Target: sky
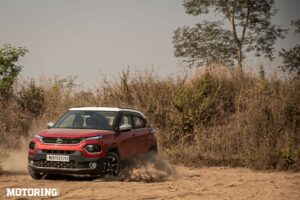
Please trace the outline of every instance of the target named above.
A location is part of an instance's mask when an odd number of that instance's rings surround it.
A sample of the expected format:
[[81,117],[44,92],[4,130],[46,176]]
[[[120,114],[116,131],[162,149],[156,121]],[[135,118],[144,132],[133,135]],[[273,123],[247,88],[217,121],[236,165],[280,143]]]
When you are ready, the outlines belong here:
[[[12,0],[0,0],[0,46],[6,43],[27,48],[29,52],[19,61],[24,67],[20,75],[25,79],[43,76],[51,77],[57,75],[63,78],[69,76],[77,76],[79,82],[88,87],[94,87],[99,83],[103,74],[113,78],[118,76],[122,70],[128,67],[139,70],[155,68],[162,77],[169,75],[179,74],[185,71],[184,65],[174,55],[174,50],[172,42],[173,31],[178,27],[186,25],[191,26],[203,20],[202,16],[195,17],[187,15],[184,11],[181,0],[47,0],[28,0],[24,1]],[[295,19],[300,19],[300,0],[277,0],[276,5],[279,11],[272,21],[277,24],[282,24],[286,28],[290,28],[290,20]],[[290,34],[287,38],[275,44],[277,49],[293,47],[300,39]],[[263,63],[268,66],[274,65],[262,58],[250,58],[246,60],[246,65],[253,66]],[[205,19],[215,19],[215,15],[210,15]],[[279,62],[277,58],[275,64]]]

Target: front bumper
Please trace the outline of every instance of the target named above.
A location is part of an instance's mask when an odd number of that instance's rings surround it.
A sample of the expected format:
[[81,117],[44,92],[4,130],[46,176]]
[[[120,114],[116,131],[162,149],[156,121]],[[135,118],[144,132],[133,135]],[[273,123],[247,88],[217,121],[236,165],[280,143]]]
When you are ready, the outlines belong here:
[[[59,155],[68,155],[69,157],[69,162],[51,161],[47,161],[46,159],[46,155],[49,154],[47,151],[41,150],[37,150],[34,155],[29,155],[28,158],[28,167],[29,167],[36,172],[53,173],[60,173],[83,174],[100,174],[103,170],[103,168],[105,160],[103,157],[89,158],[85,157],[81,151],[61,151],[57,153],[54,154]],[[93,163],[97,163],[96,167],[91,167],[90,164]]]

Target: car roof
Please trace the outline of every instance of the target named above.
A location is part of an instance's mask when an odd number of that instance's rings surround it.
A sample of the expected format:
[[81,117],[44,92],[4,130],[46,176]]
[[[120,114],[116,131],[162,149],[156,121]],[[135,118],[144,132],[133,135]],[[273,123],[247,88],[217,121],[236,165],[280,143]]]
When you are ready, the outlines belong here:
[[133,112],[138,113],[144,117],[145,118],[144,114],[141,112],[134,109],[123,108],[113,107],[73,107],[75,108],[71,108],[68,110],[75,111],[103,111],[116,111]]

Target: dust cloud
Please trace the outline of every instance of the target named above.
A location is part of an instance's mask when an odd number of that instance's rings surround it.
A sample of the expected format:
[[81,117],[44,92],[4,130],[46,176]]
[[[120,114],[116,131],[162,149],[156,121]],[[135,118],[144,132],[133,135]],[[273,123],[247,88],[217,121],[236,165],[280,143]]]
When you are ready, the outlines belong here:
[[171,165],[168,161],[161,157],[153,154],[153,155],[143,157],[139,157],[135,159],[132,159],[128,165],[122,171],[120,176],[121,180],[129,182],[159,182],[169,180],[173,180],[177,178],[178,174],[176,170],[173,165]]
[[20,148],[17,150],[10,151],[4,159],[2,163],[2,170],[10,173],[25,172],[27,172],[27,167],[28,149],[28,140],[24,138],[22,138],[20,142]]
[[27,173],[28,153],[28,147],[29,143],[32,138],[36,133],[38,130],[42,130],[45,126],[45,122],[36,121],[38,122],[33,123],[31,129],[30,133],[28,137],[21,137],[19,141],[19,148],[14,150],[8,150],[4,149],[3,151],[5,152],[5,157],[2,156],[1,161],[1,171],[3,172],[15,174],[13,173]]

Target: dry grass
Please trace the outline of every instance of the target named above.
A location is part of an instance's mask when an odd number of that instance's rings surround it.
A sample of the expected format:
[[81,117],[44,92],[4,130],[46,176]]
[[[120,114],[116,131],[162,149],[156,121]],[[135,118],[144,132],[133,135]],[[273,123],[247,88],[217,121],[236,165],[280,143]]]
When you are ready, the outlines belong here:
[[[0,120],[1,148],[16,148],[18,144],[15,139],[21,136],[27,136],[35,133],[29,132],[39,124],[44,124],[48,121],[55,120],[70,107],[77,106],[107,106],[132,107],[140,110],[145,113],[153,127],[157,129],[160,145],[160,150],[166,154],[172,162],[193,166],[214,165],[242,166],[259,169],[300,169],[300,79],[282,80],[275,78],[265,79],[246,74],[243,81],[237,81],[234,75],[217,67],[210,67],[204,72],[198,73],[192,78],[180,77],[171,77],[162,79],[154,72],[150,71],[131,73],[125,70],[116,81],[108,81],[104,79],[96,90],[85,90],[78,86],[73,78],[63,79],[44,79],[34,82],[22,83],[22,88],[16,88],[16,95],[7,104],[0,100]],[[36,105],[40,106],[40,111],[33,109]]]

